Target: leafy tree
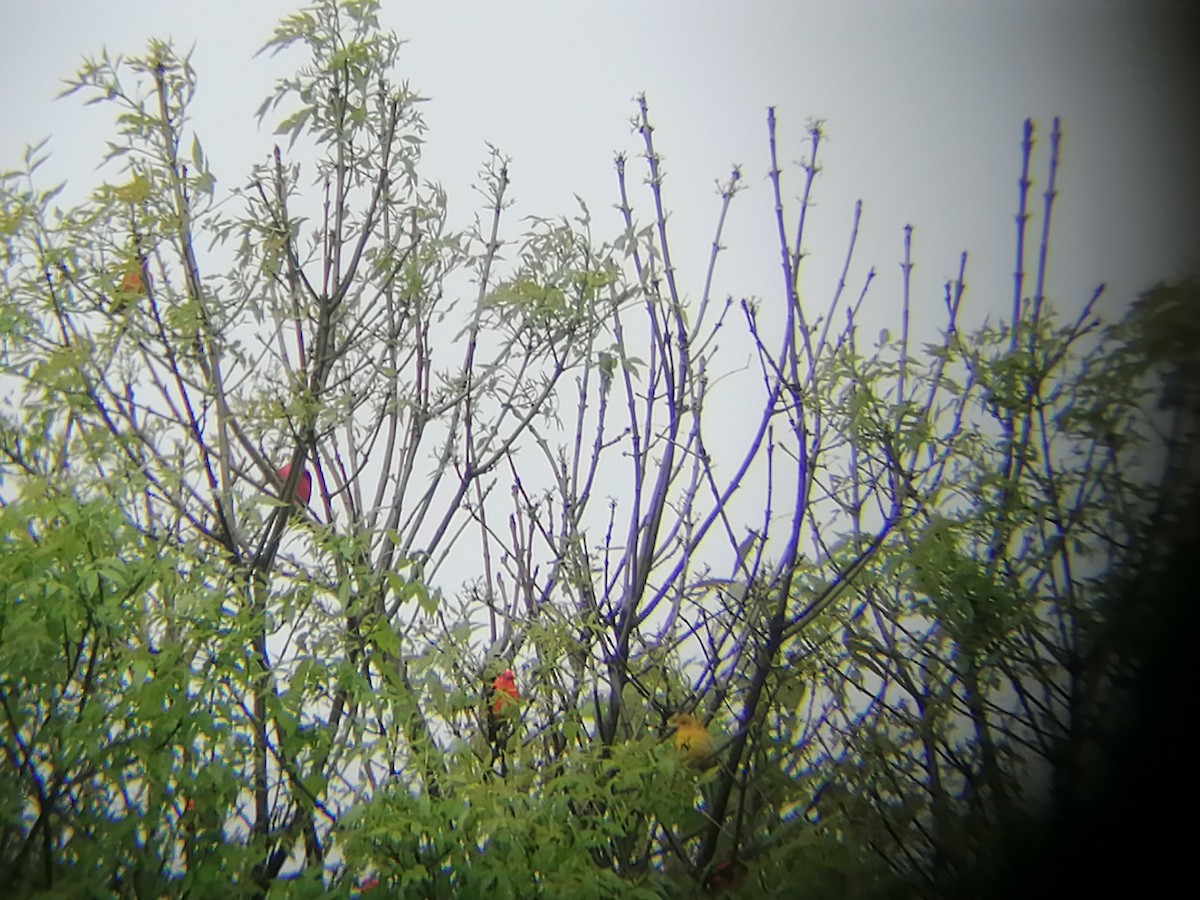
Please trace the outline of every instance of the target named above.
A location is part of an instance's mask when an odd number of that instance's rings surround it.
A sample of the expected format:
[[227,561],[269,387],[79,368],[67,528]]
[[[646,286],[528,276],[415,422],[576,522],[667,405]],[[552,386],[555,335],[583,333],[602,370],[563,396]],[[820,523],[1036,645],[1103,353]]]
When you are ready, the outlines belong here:
[[[0,358],[12,402],[0,420],[3,490],[0,638],[4,765],[0,879],[30,894],[322,896],[372,885],[419,896],[692,896],[696,892],[865,897],[905,881],[921,894],[997,865],[995,839],[1036,813],[1039,777],[1063,803],[1080,793],[1108,739],[1100,713],[1130,655],[1114,635],[1113,574],[1133,571],[1156,505],[1137,455],[1155,423],[1147,347],[1172,336],[1150,317],[1104,328],[1091,308],[1065,320],[1044,292],[1060,135],[1054,123],[1041,234],[1029,240],[1033,123],[1024,132],[1013,312],[1000,323],[966,324],[966,255],[944,294],[945,321],[934,341],[917,346],[907,237],[898,319],[867,353],[860,346],[874,269],[851,297],[857,216],[841,277],[820,313],[801,294],[805,236],[824,131],[810,125],[800,208],[789,221],[773,110],[767,136],[783,277],[776,297],[721,300],[715,286],[725,215],[742,187],[739,168],[722,184],[718,231],[698,304],[682,297],[671,256],[663,164],[644,97],[635,117],[651,212],[637,213],[625,155],[615,160],[622,234],[594,239],[588,209],[510,232],[508,160],[493,150],[479,175],[485,212],[463,233],[448,227],[445,190],[420,178],[421,96],[392,80],[399,42],[379,27],[371,0],[321,0],[282,21],[266,48],[304,48],[308,58],[260,107],[288,140],[219,203],[216,177],[186,119],[197,76],[168,43],[152,42],[144,56],[86,61],[70,91],[116,109],[115,179],[67,211],[38,183],[39,147],[1,181],[4,271]],[[695,712],[715,737],[719,765],[701,773],[671,752],[666,723],[674,712]],[[738,384],[738,403],[760,414],[744,436],[720,429],[721,380],[747,349],[755,366]],[[503,669],[514,668],[522,699],[497,719],[490,685]]]

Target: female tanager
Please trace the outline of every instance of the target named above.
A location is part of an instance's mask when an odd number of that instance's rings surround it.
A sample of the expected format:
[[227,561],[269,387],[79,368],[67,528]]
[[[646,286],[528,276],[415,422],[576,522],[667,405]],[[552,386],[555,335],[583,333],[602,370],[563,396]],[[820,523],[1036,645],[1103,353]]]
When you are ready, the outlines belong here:
[[[312,483],[312,478],[307,469],[303,469],[296,487],[295,495],[298,501],[303,505],[307,505],[311,497]],[[289,463],[280,468],[278,472],[279,477],[286,483],[291,471],[291,464]]]
[[714,742],[705,725],[693,714],[680,712],[672,715],[667,724],[675,728],[673,740],[676,750],[682,759],[694,768],[701,771],[709,769],[717,764]]

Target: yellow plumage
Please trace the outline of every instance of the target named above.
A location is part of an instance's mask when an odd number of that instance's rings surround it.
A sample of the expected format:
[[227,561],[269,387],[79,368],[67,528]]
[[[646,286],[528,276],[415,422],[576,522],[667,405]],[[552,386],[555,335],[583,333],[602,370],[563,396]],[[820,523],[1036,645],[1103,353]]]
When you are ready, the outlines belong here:
[[674,713],[668,721],[668,725],[675,729],[673,739],[674,745],[681,758],[694,768],[701,771],[711,768],[717,764],[714,741],[704,724],[691,713]]

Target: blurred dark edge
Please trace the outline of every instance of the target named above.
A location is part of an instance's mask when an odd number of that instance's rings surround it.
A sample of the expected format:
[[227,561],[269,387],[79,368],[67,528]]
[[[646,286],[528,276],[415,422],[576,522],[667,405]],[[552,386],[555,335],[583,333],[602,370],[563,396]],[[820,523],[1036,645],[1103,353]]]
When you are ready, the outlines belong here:
[[[1066,808],[1058,807],[1045,819],[1012,835],[1002,849],[1003,868],[949,892],[947,896],[996,897],[1072,896],[1084,890],[1098,889],[1101,896],[1172,896],[1187,881],[1195,860],[1191,837],[1196,811],[1196,713],[1191,703],[1200,660],[1197,571],[1200,566],[1200,451],[1196,437],[1200,420],[1200,379],[1193,368],[1185,395],[1190,398],[1191,438],[1166,450],[1164,501],[1141,562],[1114,595],[1114,623],[1133,676],[1123,699],[1100,711],[1110,730],[1108,761],[1091,787]],[[1164,110],[1178,126],[1178,140],[1193,149],[1191,171],[1178,172],[1179,184],[1193,190],[1200,167],[1200,11],[1194,3],[1154,4],[1107,4],[1143,16],[1173,75],[1172,109]],[[1200,250],[1200,235],[1189,235],[1192,246]],[[1194,304],[1193,321],[1200,320],[1200,302]]]

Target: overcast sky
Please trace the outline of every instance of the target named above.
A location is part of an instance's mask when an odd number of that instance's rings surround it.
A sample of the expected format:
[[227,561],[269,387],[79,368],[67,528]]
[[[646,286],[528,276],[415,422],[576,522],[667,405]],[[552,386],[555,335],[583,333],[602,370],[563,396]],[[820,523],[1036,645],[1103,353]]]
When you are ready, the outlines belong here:
[[[767,170],[766,108],[777,107],[784,163],[801,158],[806,121],[820,117],[828,128],[804,289],[823,301],[839,268],[855,200],[865,201],[857,276],[876,265],[885,295],[898,284],[903,225],[915,225],[916,287],[933,308],[963,249],[971,251],[968,301],[976,314],[1006,309],[1009,301],[1021,120],[1031,115],[1040,127],[1034,191],[1043,186],[1050,119],[1062,115],[1064,135],[1053,298],[1064,307],[1080,304],[1102,280],[1109,284],[1108,309],[1116,310],[1152,281],[1199,270],[1196,156],[1199,131],[1188,53],[1194,46],[1181,22],[1096,3],[478,3],[384,2],[384,21],[408,41],[398,76],[429,97],[425,175],[447,187],[455,221],[465,224],[479,203],[470,186],[490,142],[510,156],[517,215],[574,215],[576,192],[590,205],[601,237],[616,233],[614,151],[638,149],[629,125],[636,93],[646,91],[668,175],[667,195],[684,291],[694,298],[700,290],[718,207],[713,182],[741,163],[748,189],[735,207],[725,242],[731,247],[719,292],[742,296],[780,289]],[[260,130],[252,115],[275,77],[299,63],[298,57],[254,58],[279,16],[302,5],[288,0],[155,2],[6,3],[4,53],[0,55],[0,169],[16,167],[23,145],[51,136],[46,182],[69,177],[71,195],[91,188],[111,113],[53,97],[86,53],[142,52],[150,35],[169,37],[183,50],[193,45],[200,84],[194,120],[222,189],[239,185],[276,142],[267,122]],[[802,172],[785,172],[787,196],[799,195]]]
[[[506,222],[504,238],[518,238],[519,217],[576,215],[575,193],[590,206],[599,238],[618,235],[613,153],[640,151],[629,123],[638,93],[646,92],[668,176],[665,187],[680,289],[694,302],[700,296],[719,206],[713,183],[741,164],[747,191],[736,200],[723,241],[729,248],[715,287],[716,300],[754,296],[781,304],[782,288],[768,165],[766,111],[776,107],[787,202],[801,192],[806,122],[821,118],[828,134],[808,235],[801,294],[819,310],[827,304],[842,264],[856,200],[865,203],[856,265],[850,273],[850,294],[856,296],[869,267],[878,269],[869,313],[894,330],[905,223],[914,225],[916,337],[941,323],[942,284],[956,273],[961,252],[971,253],[962,326],[1005,315],[1010,307],[1022,121],[1031,116],[1038,126],[1032,207],[1040,213],[1051,120],[1061,115],[1064,134],[1049,295],[1061,311],[1073,312],[1105,281],[1103,311],[1114,316],[1154,281],[1200,273],[1200,222],[1194,25],[1097,3],[727,3],[634,2],[414,3],[384,0],[384,22],[407,40],[396,77],[429,97],[424,176],[448,191],[452,224],[467,226],[482,201],[471,188],[491,142],[511,158],[512,194],[519,201]],[[142,53],[150,36],[171,38],[182,51],[192,46],[200,84],[192,118],[222,192],[244,184],[252,166],[267,159],[277,138],[253,116],[275,79],[305,61],[298,54],[255,58],[279,17],[301,6],[288,0],[10,2],[4,8],[0,79],[0,170],[18,167],[23,145],[51,137],[42,187],[69,178],[65,201],[81,200],[104,175],[95,170],[112,129],[112,110],[54,97],[87,54]],[[713,420],[714,397],[706,399],[705,417],[736,442],[758,422],[758,407],[728,393],[723,417]],[[748,489],[730,507],[736,522],[759,523],[761,495]],[[650,220],[645,192],[633,199],[642,224]],[[456,579],[474,574],[471,565],[446,566]],[[630,163],[635,185],[643,172]]]

